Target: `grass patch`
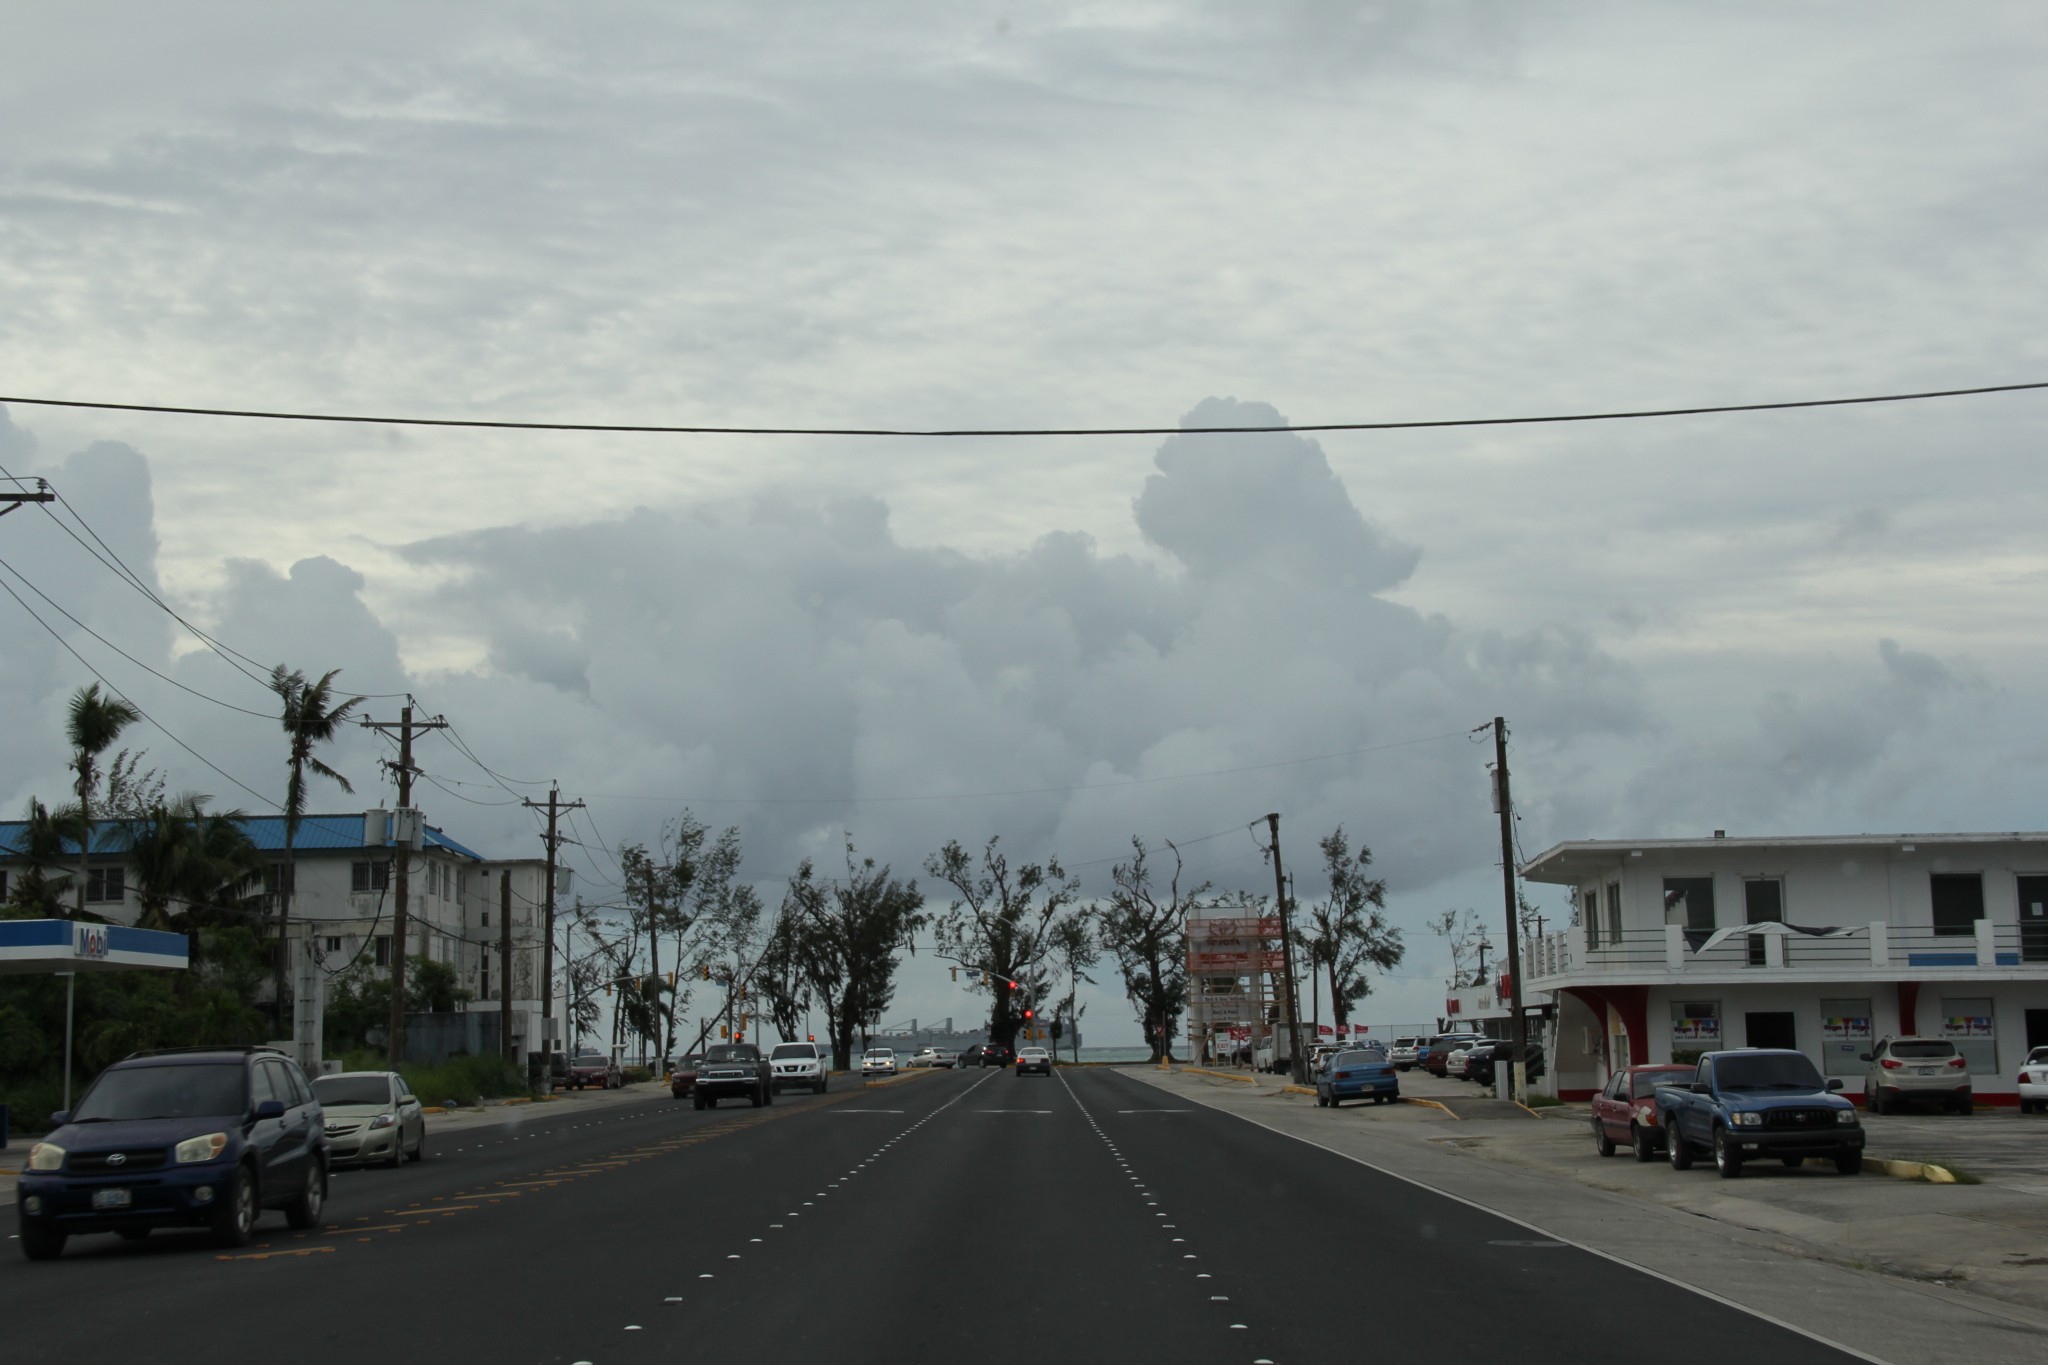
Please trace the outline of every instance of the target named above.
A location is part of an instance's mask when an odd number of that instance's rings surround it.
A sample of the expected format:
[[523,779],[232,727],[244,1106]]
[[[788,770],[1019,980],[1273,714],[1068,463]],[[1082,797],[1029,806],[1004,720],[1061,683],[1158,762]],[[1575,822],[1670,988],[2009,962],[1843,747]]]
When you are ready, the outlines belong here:
[[455,1056],[443,1064],[432,1066],[407,1064],[399,1068],[407,1083],[425,1105],[438,1105],[451,1098],[463,1105],[475,1105],[486,1099],[528,1095],[525,1072],[496,1056]]
[[1541,1109],[1561,1106],[1563,1102],[1557,1097],[1543,1094],[1534,1094],[1525,1097],[1522,1102],[1527,1107],[1531,1109]]

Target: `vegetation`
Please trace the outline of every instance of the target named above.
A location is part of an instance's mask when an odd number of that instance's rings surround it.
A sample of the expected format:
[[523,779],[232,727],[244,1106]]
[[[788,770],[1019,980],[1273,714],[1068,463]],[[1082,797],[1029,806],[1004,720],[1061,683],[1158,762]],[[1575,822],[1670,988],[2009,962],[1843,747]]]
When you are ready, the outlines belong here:
[[1180,885],[1184,869],[1179,849],[1169,841],[1167,847],[1173,856],[1173,868],[1162,885],[1156,881],[1145,842],[1133,836],[1133,858],[1112,868],[1113,890],[1107,907],[1098,907],[1100,939],[1118,963],[1128,998],[1134,1007],[1155,1063],[1168,1055],[1187,1002],[1186,921],[1190,912],[1205,901],[1212,887],[1206,882],[1185,889]]
[[276,665],[268,683],[281,702],[280,723],[288,739],[284,876],[279,891],[274,956],[274,998],[280,1019],[284,1018],[288,964],[288,925],[294,885],[296,835],[307,806],[306,776],[308,771],[336,782],[346,794],[354,791],[347,779],[315,756],[315,747],[332,741],[338,727],[364,698],[335,702],[332,684],[339,670],[330,670],[316,682],[308,683],[302,672]]
[[1334,1021],[1340,1028],[1350,1022],[1352,1006],[1371,992],[1369,969],[1391,971],[1405,956],[1400,929],[1389,926],[1384,915],[1386,882],[1364,875],[1372,860],[1370,849],[1362,845],[1353,856],[1341,826],[1319,842],[1329,887],[1329,897],[1309,907],[1304,936],[1309,969],[1327,973]]
[[850,839],[846,845],[846,878],[828,883],[817,877],[808,858],[790,880],[783,907],[784,919],[794,920],[801,969],[823,1003],[836,1071],[850,1069],[855,1042],[868,1038],[893,996],[898,950],[916,951],[912,935],[929,922],[916,883],[893,880],[888,865],[878,866],[873,858],[860,859]]
[[1067,876],[1056,859],[1011,868],[992,836],[975,859],[953,840],[924,864],[928,876],[951,886],[958,895],[937,922],[936,936],[940,952],[961,963],[982,969],[983,975],[971,989],[987,991],[992,997],[988,1031],[991,1043],[1013,1047],[1026,1009],[1041,1009],[1051,1002],[1055,969],[1066,965],[1085,966],[1094,962],[1097,950],[1079,902],[1079,881]]

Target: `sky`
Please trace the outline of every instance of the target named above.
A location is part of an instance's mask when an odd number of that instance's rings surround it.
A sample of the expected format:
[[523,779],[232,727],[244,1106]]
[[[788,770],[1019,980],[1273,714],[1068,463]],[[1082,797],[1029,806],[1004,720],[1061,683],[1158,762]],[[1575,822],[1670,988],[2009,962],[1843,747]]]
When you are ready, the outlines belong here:
[[[493,858],[538,853],[532,798],[583,799],[566,853],[589,900],[612,894],[617,852],[685,811],[740,836],[770,906],[801,858],[835,866],[847,841],[909,878],[947,839],[1065,863],[1093,897],[1138,836],[1222,891],[1272,889],[1252,825],[1274,810],[1300,897],[1321,896],[1315,841],[1337,827],[1371,851],[1410,954],[1357,1010],[1365,1021],[1420,1024],[1440,1014],[1449,956],[1423,925],[1446,908],[1501,915],[1485,724],[1505,716],[1522,854],[1571,838],[2043,829],[2048,392],[1664,419],[1386,431],[1190,434],[1177,429],[1530,416],[1835,398],[2048,381],[2039,300],[2048,281],[2047,32],[2036,5],[1308,3],[273,6],[193,2],[11,6],[0,101],[0,390],[9,398],[518,422],[905,429],[1156,428],[1173,435],[963,438],[587,434],[264,421],[0,403],[0,472],[48,480],[64,501],[2,518],[1,810],[64,788],[64,704],[97,675],[151,716],[130,737],[171,785],[255,813],[282,799],[284,754],[269,695],[116,572],[246,659],[326,673],[388,721],[409,696],[452,728],[420,743],[426,818]],[[889,1021],[975,1018],[984,1007],[925,953],[904,968]],[[357,792],[315,791],[318,810],[393,800],[376,735],[352,730],[328,754]],[[1081,1025],[1093,1044],[1138,1040],[1106,962]]]

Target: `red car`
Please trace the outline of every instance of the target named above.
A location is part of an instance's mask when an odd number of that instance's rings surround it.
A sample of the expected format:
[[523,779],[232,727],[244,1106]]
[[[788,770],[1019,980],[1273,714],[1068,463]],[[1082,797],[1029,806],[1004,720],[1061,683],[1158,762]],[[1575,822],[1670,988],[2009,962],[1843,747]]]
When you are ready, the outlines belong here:
[[1627,1068],[1613,1076],[1605,1088],[1592,1101],[1592,1125],[1597,1152],[1603,1157],[1613,1155],[1619,1145],[1628,1145],[1639,1162],[1655,1161],[1663,1150],[1664,1138],[1655,1095],[1657,1085],[1689,1085],[1697,1072],[1691,1065],[1646,1065]]
[[577,1089],[593,1086],[605,1089],[619,1088],[622,1083],[622,1073],[616,1062],[605,1056],[593,1054],[575,1057],[571,1062],[567,1084]]

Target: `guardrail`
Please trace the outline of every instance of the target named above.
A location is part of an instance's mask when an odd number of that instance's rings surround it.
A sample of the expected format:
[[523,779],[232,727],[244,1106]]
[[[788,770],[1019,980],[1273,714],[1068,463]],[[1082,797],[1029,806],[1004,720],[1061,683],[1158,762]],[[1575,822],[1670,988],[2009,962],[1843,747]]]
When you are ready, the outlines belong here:
[[1843,932],[1829,936],[1779,930],[1734,935],[1706,949],[1702,934],[1679,925],[1627,930],[1590,946],[1583,927],[1547,933],[1530,940],[1524,970],[1534,985],[1549,979],[1607,975],[1636,976],[1646,972],[1698,973],[1718,977],[1751,972],[1837,970],[1847,975],[1896,971],[1901,968],[1985,970],[2048,965],[2048,934],[2026,932],[2021,925],[1978,920],[1962,930],[1928,925],[1894,925],[1882,920],[1842,927]]

